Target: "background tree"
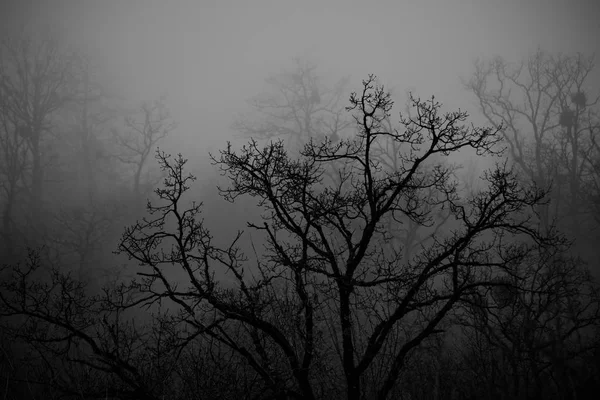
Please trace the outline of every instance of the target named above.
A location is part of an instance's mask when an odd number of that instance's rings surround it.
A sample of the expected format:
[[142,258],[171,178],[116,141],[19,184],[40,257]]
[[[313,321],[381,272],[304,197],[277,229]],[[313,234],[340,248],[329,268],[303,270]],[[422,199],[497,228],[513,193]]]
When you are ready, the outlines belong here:
[[557,392],[560,398],[572,398],[585,383],[589,370],[584,365],[598,343],[592,337],[600,321],[597,286],[584,261],[596,266],[595,248],[598,226],[592,217],[597,173],[594,169],[595,150],[593,145],[598,123],[596,108],[597,100],[590,97],[589,81],[594,68],[593,57],[553,55],[538,50],[526,60],[516,65],[497,58],[489,62],[476,62],[475,73],[466,86],[476,97],[483,115],[502,132],[504,140],[510,150],[510,161],[521,171],[522,179],[552,188],[547,203],[540,205],[538,222],[541,230],[562,229],[573,241],[575,245],[565,252],[537,252],[517,263],[517,268],[494,288],[478,295],[463,321],[468,326],[467,335],[484,349],[495,367],[484,374],[488,397],[516,398],[526,396],[547,396]]
[[116,122],[120,110],[115,98],[104,91],[96,76],[97,72],[90,57],[80,55],[80,72],[75,78],[79,86],[78,98],[58,110],[54,118],[55,125],[60,128],[60,133],[53,136],[50,144],[53,157],[53,164],[45,166],[45,173],[48,181],[47,192],[55,201],[47,209],[47,219],[50,223],[49,234],[45,244],[65,270],[75,271],[81,280],[90,278],[94,269],[103,263],[98,258],[102,252],[112,248],[115,234],[115,227],[123,222],[123,205],[117,206],[111,198],[118,191],[122,172],[111,157],[112,148],[114,144],[110,129]]
[[328,88],[316,72],[316,66],[305,60],[295,59],[296,66],[293,71],[287,71],[269,78],[265,81],[272,90],[253,97],[249,102],[256,115],[257,122],[248,116],[238,118],[233,127],[246,136],[259,140],[280,138],[284,140],[290,150],[299,151],[311,138],[322,140],[326,137],[335,142],[344,136],[344,132],[349,126],[349,122],[345,117],[343,99],[348,83],[348,78],[340,79],[332,88]]
[[[0,160],[0,171],[2,177],[2,257],[7,262],[15,262],[15,252],[17,248],[18,238],[23,237],[23,232],[19,232],[18,219],[23,210],[19,210],[19,199],[23,198],[25,194],[27,169],[29,165],[27,154],[28,150],[25,137],[17,133],[17,122],[10,113],[6,104],[2,101],[0,110],[1,126],[0,142],[2,153]],[[4,99],[4,95],[0,99]]]
[[[13,137],[12,143],[7,139],[4,143],[9,147],[19,146],[22,137],[27,149],[27,153],[12,151],[12,156],[26,155],[28,159],[28,173],[21,181],[26,191],[30,232],[39,231],[33,245],[39,245],[40,235],[43,236],[44,184],[44,163],[48,162],[47,142],[53,133],[53,116],[61,107],[74,100],[78,93],[78,87],[74,78],[78,71],[78,56],[62,48],[58,42],[50,38],[16,37],[7,37],[2,42],[0,57],[0,85],[5,137]],[[9,173],[19,173],[23,168],[13,167]],[[14,196],[7,199],[14,202]],[[24,165],[21,160],[17,165]]]
[[77,79],[80,94],[77,100],[61,110],[60,115],[65,132],[56,139],[56,147],[62,162],[64,166],[57,171],[59,176],[66,177],[70,180],[77,182],[77,188],[81,188],[82,194],[71,196],[80,204],[86,201],[93,202],[107,185],[105,181],[110,166],[108,141],[112,138],[108,135],[110,126],[114,123],[119,114],[114,104],[116,99],[105,91],[96,76],[97,71],[91,58],[81,55],[81,67]]
[[[167,323],[157,314],[150,327],[137,325],[133,329],[129,318],[120,324],[128,340],[110,345],[110,323],[97,319],[104,315],[119,320],[115,306],[105,297],[119,288],[117,284],[124,274],[117,274],[118,261],[112,253],[123,226],[140,210],[139,196],[121,195],[131,190],[132,173],[115,161],[115,155],[125,156],[111,129],[118,126],[117,116],[123,114],[123,108],[114,96],[107,94],[98,80],[91,57],[70,51],[59,41],[50,36],[42,38],[23,35],[4,39],[0,54],[0,203],[2,211],[0,277],[4,299],[0,319],[2,330],[2,381],[8,385],[2,396],[9,396],[12,389],[17,390],[14,398],[39,397],[39,391],[45,387],[44,397],[86,391],[92,396],[99,396],[98,386],[116,388],[116,393],[135,392],[134,384],[151,386],[138,380],[127,381],[126,376],[108,372],[119,362],[132,362],[126,359],[99,355],[92,351],[94,345],[129,354],[124,347],[143,342],[150,347],[154,331],[160,355],[170,352],[161,347]],[[144,107],[147,126],[142,126],[151,151],[163,134],[174,126],[162,101]],[[147,353],[132,365],[148,367],[139,376],[169,375],[145,364],[154,357]],[[85,337],[93,327],[101,332],[90,342]],[[105,357],[104,364],[85,364],[95,357]],[[134,127],[141,127],[133,115],[124,121]],[[28,247],[37,254],[33,260],[27,258]],[[146,185],[139,173],[136,188]],[[17,304],[11,302],[18,298],[25,300]],[[46,340],[56,340],[55,347]],[[121,186],[127,180],[127,191]]]
[[590,114],[594,116],[593,118],[588,118],[589,124],[586,128],[591,144],[589,153],[586,153],[586,160],[589,164],[590,168],[590,174],[585,179],[581,186],[584,194],[584,202],[587,202],[590,206],[590,211],[591,215],[594,219],[596,226],[600,226],[600,127],[594,125],[590,122],[600,120],[597,109],[593,115],[591,111]]
[[[120,147],[115,157],[123,163],[128,164],[133,166],[133,172],[132,183],[134,196],[138,198],[143,195],[148,194],[148,190],[142,193],[141,187],[143,186],[142,177],[142,173],[147,166],[148,158],[153,152],[158,142],[166,137],[177,125],[172,119],[166,103],[166,98],[163,96],[157,100],[143,103],[138,113],[139,119],[135,115],[125,117],[125,129],[122,131],[114,130],[115,139]],[[152,188],[157,182],[147,182]]]
[[[148,155],[163,138],[177,126],[171,118],[164,98],[151,102],[144,102],[140,107],[143,123],[132,113],[119,106],[115,99],[103,93],[102,88],[91,80],[90,66],[86,65],[82,79],[82,100],[62,112],[63,119],[71,122],[56,145],[62,149],[59,162],[63,166],[54,171],[58,183],[54,185],[55,197],[63,200],[53,210],[52,234],[47,241],[63,268],[76,271],[80,279],[99,279],[118,272],[107,266],[113,263],[112,252],[124,225],[131,222],[143,209],[141,204],[159,178],[152,177],[148,168]],[[119,128],[119,117],[123,115],[124,128]],[[147,171],[147,180],[142,174]]]
[[541,224],[548,229],[557,217],[560,227],[567,230],[578,243],[576,249],[581,254],[594,248],[589,244],[598,241],[597,233],[589,236],[589,232],[597,232],[598,227],[590,216],[592,209],[587,199],[594,192],[587,194],[582,190],[597,180],[594,166],[597,158],[593,144],[598,128],[598,118],[596,108],[598,97],[593,96],[589,81],[594,68],[593,58],[578,54],[573,56],[563,55],[554,56],[538,49],[528,59],[516,64],[511,64],[498,57],[489,62],[478,62],[475,66],[475,73],[466,86],[476,97],[483,115],[503,133],[504,139],[510,150],[511,159],[528,178],[543,187],[553,185],[552,203],[542,207]]

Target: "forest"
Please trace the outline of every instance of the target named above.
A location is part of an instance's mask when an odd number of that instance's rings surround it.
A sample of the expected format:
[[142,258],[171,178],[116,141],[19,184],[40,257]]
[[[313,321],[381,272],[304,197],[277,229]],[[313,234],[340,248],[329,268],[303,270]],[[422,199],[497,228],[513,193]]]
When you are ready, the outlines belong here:
[[[0,396],[4,399],[258,400],[317,399],[589,399],[600,390],[600,117],[599,92],[591,77],[598,71],[592,54],[561,54],[539,49],[520,61],[495,57],[474,62],[462,89],[477,103],[480,125],[463,109],[449,109],[432,93],[410,93],[398,102],[377,75],[331,82],[320,78],[319,65],[300,57],[282,71],[265,71],[267,90],[249,99],[247,113],[230,118],[240,139],[210,153],[212,172],[193,169],[194,156],[183,148],[172,154],[162,149],[178,126],[166,96],[127,106],[97,81],[93,60],[52,38],[14,35],[1,41],[0,54]],[[200,185],[197,176],[211,173],[216,177]]]

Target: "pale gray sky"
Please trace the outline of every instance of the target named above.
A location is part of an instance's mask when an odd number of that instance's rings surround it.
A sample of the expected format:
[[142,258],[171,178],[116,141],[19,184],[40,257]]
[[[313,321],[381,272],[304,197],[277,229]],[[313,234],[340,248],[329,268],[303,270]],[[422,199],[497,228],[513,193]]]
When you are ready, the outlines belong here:
[[171,143],[186,150],[220,147],[229,136],[229,128],[233,113],[244,110],[245,100],[262,89],[264,80],[269,74],[291,66],[293,56],[304,56],[316,61],[325,75],[337,78],[351,74],[353,88],[369,73],[374,73],[401,92],[410,88],[423,98],[433,94],[446,105],[470,109],[471,97],[461,88],[460,77],[467,78],[472,71],[472,62],[476,57],[488,58],[497,55],[517,61],[539,46],[550,51],[600,53],[600,4],[590,0],[375,0],[364,1],[318,0],[246,0],[21,0],[3,2],[4,18],[8,25],[27,23],[31,26],[58,26],[63,34],[96,56],[102,71],[123,94],[134,100],[151,98],[162,92],[168,93],[173,112],[180,122],[177,140]]

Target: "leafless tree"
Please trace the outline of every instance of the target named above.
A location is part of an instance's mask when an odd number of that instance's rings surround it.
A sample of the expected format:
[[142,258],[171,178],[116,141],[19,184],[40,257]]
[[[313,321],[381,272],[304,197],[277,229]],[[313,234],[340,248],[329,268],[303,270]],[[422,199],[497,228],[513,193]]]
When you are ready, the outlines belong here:
[[[2,143],[10,147],[26,145],[29,167],[26,175],[19,177],[27,192],[30,221],[29,229],[40,228],[44,225],[41,217],[44,204],[44,161],[47,156],[44,152],[44,145],[53,129],[52,117],[59,109],[75,99],[78,90],[76,77],[79,59],[74,53],[62,49],[58,42],[50,38],[8,37],[2,41],[0,52],[0,97],[2,101],[3,120],[10,123],[5,125],[3,134],[7,137],[12,136],[12,143],[7,140]],[[12,153],[13,172],[23,174],[23,168],[15,165],[23,165],[24,161],[13,158],[24,155],[22,149]]]
[[75,174],[74,178],[78,186],[83,189],[87,198],[77,200],[87,200],[91,201],[99,195],[98,185],[103,183],[99,181],[109,159],[109,149],[106,142],[110,135],[109,124],[115,122],[118,113],[107,105],[107,100],[114,100],[105,92],[95,76],[96,71],[91,58],[81,56],[80,69],[77,77],[79,86],[79,94],[77,100],[71,104],[61,114],[65,117],[66,121],[61,121],[70,134],[63,133],[59,139],[57,144],[71,154],[61,154],[63,163],[70,162],[60,171],[62,175],[69,176]]
[[[478,295],[465,323],[478,332],[470,331],[470,338],[485,346],[496,349],[489,357],[499,359],[487,376],[488,398],[494,390],[510,398],[527,395],[531,392],[539,396],[549,390],[559,393],[562,398],[571,398],[575,390],[572,368],[599,343],[584,338],[600,323],[598,286],[584,264],[597,265],[595,253],[598,226],[593,217],[598,176],[595,165],[598,155],[594,142],[599,121],[596,109],[599,98],[591,95],[592,89],[589,85],[594,69],[593,57],[554,55],[538,50],[526,60],[515,65],[498,58],[491,61],[476,63],[474,75],[467,85],[479,101],[480,109],[486,118],[501,131],[512,160],[524,179],[552,189],[546,202],[539,205],[539,225],[542,230],[559,228],[570,234],[575,246],[563,251],[539,251],[520,261],[512,273],[507,275],[493,287]],[[576,375],[585,375],[584,368],[578,367]]]
[[139,111],[142,116],[138,118],[131,116],[125,117],[125,129],[122,133],[118,130],[114,130],[114,135],[121,148],[116,157],[122,162],[133,166],[133,190],[134,196],[138,197],[142,195],[141,189],[143,185],[142,178],[142,173],[147,165],[148,159],[155,149],[158,142],[166,137],[169,133],[175,129],[177,125],[172,119],[166,103],[166,98],[162,97],[150,103],[143,103]]
[[269,78],[265,81],[273,90],[251,98],[249,102],[256,116],[239,117],[234,124],[234,128],[246,136],[259,140],[280,138],[284,140],[290,150],[297,151],[312,138],[316,140],[323,140],[327,137],[334,143],[344,136],[346,129],[350,126],[349,121],[345,118],[343,98],[346,94],[348,79],[341,79],[332,88],[328,88],[316,74],[316,66],[304,60],[296,59],[296,67],[292,72],[287,71]]
[[[441,113],[438,101],[413,99],[414,116],[400,116],[402,130],[387,131],[383,123],[392,109],[391,97],[369,76],[358,93],[351,94],[349,110],[356,121],[357,136],[333,143],[309,141],[296,159],[289,156],[281,140],[262,146],[253,140],[237,152],[230,146],[213,159],[231,182],[221,193],[230,202],[245,194],[258,198],[263,212],[263,222],[249,221],[249,227],[266,233],[265,253],[251,262],[235,245],[219,249],[201,222],[199,203],[186,208],[181,204],[194,178],[184,173],[185,159],[159,153],[157,158],[168,174],[164,187],[156,192],[162,203],[149,206],[149,217],[128,228],[119,249],[143,265],[139,273],[145,278],[141,291],[152,301],[169,299],[189,316],[191,325],[202,329],[233,350],[258,373],[267,392],[278,398],[320,399],[326,390],[340,398],[389,398],[410,354],[425,340],[440,333],[440,325],[460,301],[491,282],[494,275],[535,248],[556,245],[560,238],[540,234],[532,220],[533,209],[544,199],[545,191],[521,184],[514,172],[501,163],[484,176],[487,186],[468,198],[459,192],[450,167],[428,160],[470,147],[481,155],[497,154],[494,149],[501,137],[497,129],[464,126],[467,116],[464,112]],[[439,209],[450,210],[450,229],[435,235],[406,261],[401,250],[388,252],[385,216],[392,214],[426,227],[436,223]],[[375,142],[388,138],[401,144],[399,169],[385,170],[375,155]],[[325,389],[316,382],[329,367],[336,386]],[[324,178],[324,170],[333,162],[338,163],[338,183]],[[327,360],[325,367],[317,367],[317,360]],[[375,382],[366,380],[365,376],[378,376]],[[406,323],[412,328],[399,335]],[[371,374],[371,368],[378,368],[381,373]]]
[[0,158],[0,171],[2,179],[2,228],[3,258],[8,262],[15,261],[14,253],[17,247],[17,241],[20,236],[18,227],[19,215],[25,210],[19,210],[19,200],[23,198],[26,187],[27,174],[30,164],[27,155],[28,150],[25,138],[17,132],[18,123],[13,119],[8,111],[3,97],[0,97],[0,120],[1,124],[0,143],[2,154]]
[[466,86],[477,97],[481,111],[491,124],[500,129],[509,148],[511,157],[526,177],[543,187],[553,185],[553,203],[543,206],[541,222],[548,229],[555,218],[563,219],[563,227],[570,229],[577,238],[589,220],[590,210],[589,203],[583,200],[598,193],[585,193],[592,183],[597,182],[597,174],[594,168],[597,158],[597,150],[593,145],[600,123],[595,108],[600,97],[593,96],[589,81],[594,70],[594,59],[580,54],[571,56],[563,55],[554,56],[538,49],[528,59],[516,64],[511,64],[500,58],[487,62],[478,62],[475,67],[475,73]]

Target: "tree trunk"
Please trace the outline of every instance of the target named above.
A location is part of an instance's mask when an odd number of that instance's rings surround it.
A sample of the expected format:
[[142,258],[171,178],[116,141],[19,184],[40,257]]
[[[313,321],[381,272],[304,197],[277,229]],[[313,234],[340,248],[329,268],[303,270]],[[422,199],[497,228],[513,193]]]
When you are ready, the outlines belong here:
[[43,171],[39,146],[39,130],[36,134],[36,137],[32,138],[31,148],[32,156],[31,198],[30,199],[30,231],[32,235],[32,246],[37,247],[41,245],[41,240],[45,231],[44,227],[45,223],[42,210],[43,202]]

